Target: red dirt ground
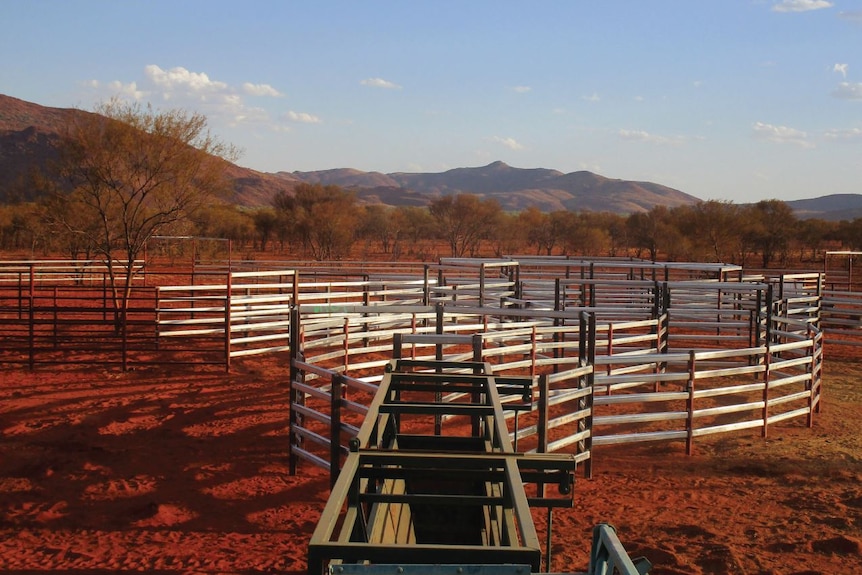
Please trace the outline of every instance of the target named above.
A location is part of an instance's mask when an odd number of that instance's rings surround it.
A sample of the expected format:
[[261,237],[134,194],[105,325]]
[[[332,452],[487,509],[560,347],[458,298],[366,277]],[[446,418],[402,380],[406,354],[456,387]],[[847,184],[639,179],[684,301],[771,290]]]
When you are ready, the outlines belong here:
[[[269,357],[236,362],[230,375],[211,369],[142,369],[126,373],[90,367],[40,368],[33,372],[4,366],[0,377],[0,572],[34,574],[51,572],[92,573],[136,572],[175,573],[304,573],[307,542],[328,496],[328,478],[322,470],[303,464],[297,476],[289,476],[287,461],[287,358]],[[826,361],[824,409],[811,430],[798,420],[772,426],[767,439],[756,431],[697,440],[695,456],[687,457],[678,443],[596,448],[594,478],[577,480],[574,509],[554,511],[553,571],[569,572],[586,570],[592,525],[611,522],[629,551],[652,560],[654,574],[814,575],[862,573],[862,361]],[[545,529],[544,510],[534,512],[542,541]]]

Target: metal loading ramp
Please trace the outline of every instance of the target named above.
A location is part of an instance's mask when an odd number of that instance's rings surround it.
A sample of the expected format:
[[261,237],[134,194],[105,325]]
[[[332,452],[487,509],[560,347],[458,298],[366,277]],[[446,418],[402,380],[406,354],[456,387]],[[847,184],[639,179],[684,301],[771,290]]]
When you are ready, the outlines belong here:
[[[308,574],[361,573],[370,575],[387,573],[460,574],[508,573],[525,575],[540,572],[544,556],[529,507],[543,507],[548,509],[548,551],[550,546],[552,508],[572,506],[575,460],[571,454],[515,453],[511,443],[503,406],[507,411],[532,408],[532,378],[495,377],[489,363],[457,361],[398,359],[391,360],[337,480],[308,546]],[[636,565],[627,557],[611,527],[601,525],[594,534],[589,573],[645,575],[650,565],[644,561]]]

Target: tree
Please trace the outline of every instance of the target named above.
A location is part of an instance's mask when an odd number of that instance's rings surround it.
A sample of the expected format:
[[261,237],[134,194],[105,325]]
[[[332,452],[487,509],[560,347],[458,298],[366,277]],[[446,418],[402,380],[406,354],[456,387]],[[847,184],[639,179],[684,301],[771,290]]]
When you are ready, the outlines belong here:
[[403,222],[402,227],[403,231],[402,235],[407,244],[409,254],[421,260],[429,259],[430,255],[433,251],[432,243],[436,233],[435,227],[436,223],[427,208],[418,206],[399,206],[396,210],[396,218]]
[[490,237],[492,230],[497,223],[498,217],[502,212],[500,205],[495,199],[489,199],[483,200],[472,194],[446,195],[432,201],[429,206],[429,210],[438,227],[438,232],[442,238],[446,240],[450,248],[452,257],[460,257],[477,254],[481,240]]
[[149,239],[190,216],[226,186],[223,170],[238,157],[237,149],[221,142],[208,132],[206,116],[181,110],[160,111],[115,99],[97,106],[92,114],[76,114],[66,127],[62,139],[57,169],[67,185],[51,194],[56,209],[51,214],[52,223],[86,239],[94,252],[104,259],[110,279],[118,330],[125,328],[128,303],[138,260]]
[[569,235],[574,232],[577,217],[575,213],[565,210],[548,213],[541,212],[538,208],[531,206],[519,213],[518,217],[523,226],[529,242],[536,245],[536,254],[552,255],[557,245],[564,244]]
[[790,239],[797,231],[798,220],[789,205],[779,199],[760,200],[749,208],[753,218],[753,224],[750,231],[755,247],[760,251],[762,267],[768,268],[775,259],[780,258],[785,263],[790,245]]
[[355,239],[359,223],[355,207],[356,201],[354,194],[334,185],[300,183],[294,189],[292,194],[285,192],[278,192],[273,200],[273,206],[279,214],[279,221],[288,236],[302,243],[303,247],[317,260],[339,259],[348,255]]
[[226,204],[219,203],[203,207],[194,217],[196,234],[208,238],[217,238],[230,240],[236,248],[244,247],[255,236],[255,225],[253,216],[243,209],[237,206]]
[[267,250],[267,244],[272,236],[273,232],[277,229],[278,218],[274,208],[268,207],[263,207],[256,210],[253,215],[254,226],[259,242],[259,249],[264,252]]
[[683,206],[674,210],[682,216],[677,218],[686,236],[693,242],[700,253],[695,254],[699,258],[707,258],[715,262],[725,261],[732,256],[734,243],[740,232],[740,208],[731,202],[712,200],[697,203],[693,207]]
[[25,249],[32,254],[40,244],[50,238],[50,230],[46,230],[41,224],[38,207],[30,203],[15,203],[11,204],[0,204],[0,248],[10,251],[21,250]]
[[404,228],[404,219],[395,208],[384,205],[374,204],[365,207],[360,230],[361,235],[370,241],[374,240],[379,241],[384,254],[391,254],[397,259],[399,237]]
[[610,232],[610,219],[590,212],[572,213],[572,220],[567,227],[564,249],[570,254],[579,254],[585,256],[600,256],[612,252],[612,236]]
[[508,255],[521,253],[524,248],[529,244],[527,231],[529,228],[524,225],[521,216],[522,212],[517,214],[504,212],[500,214],[497,224],[490,238],[495,257],[503,257]]
[[810,250],[810,255],[807,261],[816,262],[820,262],[819,252],[826,243],[829,237],[833,235],[838,228],[838,223],[816,218],[811,218],[798,221],[798,233],[793,236],[792,240],[796,243],[799,250],[799,257],[800,261],[806,261],[805,250]]
[[646,249],[651,260],[656,261],[662,248],[667,248],[670,242],[669,237],[673,228],[670,222],[670,213],[667,206],[657,205],[645,213],[634,213],[629,216],[626,223],[632,241],[640,254],[642,250]]
[[541,254],[543,247],[550,243],[551,249],[558,238],[550,236],[550,216],[534,206],[529,206],[525,209],[518,213],[517,218],[523,235],[525,235],[528,243],[536,245],[536,255]]

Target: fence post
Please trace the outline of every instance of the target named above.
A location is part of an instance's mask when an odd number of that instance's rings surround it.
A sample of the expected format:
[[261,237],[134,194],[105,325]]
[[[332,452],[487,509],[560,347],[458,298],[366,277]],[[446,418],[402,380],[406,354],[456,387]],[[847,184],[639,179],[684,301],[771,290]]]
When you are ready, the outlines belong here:
[[536,327],[534,324],[531,328],[531,350],[530,354],[531,360],[531,368],[530,375],[535,377],[536,373],[536,359],[537,355],[536,332]]
[[[482,355],[483,347],[483,338],[481,334],[473,334],[471,340],[471,344],[473,356],[473,362],[480,363],[483,361]],[[472,416],[472,432],[474,436],[480,436],[482,418],[478,416]],[[476,405],[481,404],[481,393],[474,387],[474,391],[471,395],[471,404]],[[478,375],[484,372],[483,366],[475,366],[473,372]],[[517,430],[517,410],[515,413],[515,425]]]
[[481,334],[473,334],[471,344],[473,355],[473,361],[479,363],[483,361],[482,353],[483,351],[483,344],[484,340]]
[[128,371],[128,349],[129,313],[130,297],[124,297],[122,302],[123,308],[121,312],[121,323],[120,327],[121,331],[121,357],[122,371],[124,372]]
[[486,265],[483,261],[480,265],[479,290],[479,308],[484,306],[486,266]]
[[231,360],[231,314],[232,274],[229,268],[226,275],[226,288],[224,308],[224,344],[225,366],[225,371],[229,373]]
[[762,436],[765,439],[768,435],[768,409],[769,391],[771,376],[771,341],[767,338],[766,347],[766,354],[764,362],[764,375],[763,402],[762,417],[763,421]]
[[[613,356],[613,323],[609,321],[608,325],[607,338],[607,343],[606,347],[607,351],[607,355],[609,359]],[[606,369],[606,373],[609,377],[612,372],[612,365],[609,360]],[[607,395],[611,395],[611,389],[609,384],[607,390]]]
[[815,394],[819,394],[820,387],[815,380],[820,372],[819,365],[817,364],[819,355],[817,331],[813,329],[809,324],[808,330],[811,343],[811,362],[809,371],[811,378],[807,386],[809,394],[808,403],[809,410],[807,424],[809,428],[813,427],[815,409],[819,414],[821,402],[817,401],[815,408]]
[[344,338],[343,343],[343,354],[344,352],[343,365],[344,373],[347,373],[349,368],[349,335],[350,331],[349,324],[349,317],[345,317],[344,321],[343,330],[343,334]]
[[107,273],[103,271],[102,276],[102,301],[103,317],[103,321],[107,320],[108,314],[108,286]]
[[56,285],[53,290],[53,347],[55,350],[59,348],[59,344],[58,337],[59,339],[58,310],[58,289],[59,289]]
[[392,359],[402,359],[402,350],[403,334],[399,333],[395,333],[393,336],[393,344]]
[[688,388],[687,410],[686,427],[687,427],[686,450],[687,455],[693,455],[693,449],[694,415],[694,401],[695,385],[696,363],[696,352],[692,349],[689,353],[689,363],[688,367],[689,371]]
[[429,265],[425,264],[423,268],[423,290],[422,305],[426,306],[429,305],[430,297],[429,271]]
[[341,419],[341,408],[343,389],[343,382],[344,376],[340,374],[335,374],[332,379],[330,397],[331,397],[330,422],[331,429],[330,438],[330,488],[334,487],[340,471],[340,459],[341,451],[340,440],[342,424]]
[[546,453],[548,448],[549,400],[549,379],[547,374],[543,374],[539,376],[539,394],[538,417],[538,444],[536,450],[539,453]]
[[[436,305],[436,334],[444,334],[443,324],[444,318],[444,303],[439,301]],[[442,434],[442,417],[439,413],[434,416],[434,433],[438,436]],[[443,356],[443,343],[435,343],[435,359],[442,362]],[[434,401],[438,404],[442,402],[442,392],[438,390],[434,394]],[[441,374],[441,368],[437,366],[436,372]]]
[[155,332],[155,347],[158,351],[160,348],[160,326],[161,308],[160,304],[161,296],[161,286],[154,286],[154,299],[155,297],[154,306],[155,324],[154,328]]
[[298,422],[298,418],[294,406],[298,392],[295,390],[294,383],[298,378],[298,371],[296,363],[300,357],[299,342],[299,307],[295,304],[290,311],[289,344],[289,355],[290,359],[289,372],[289,433],[288,442],[290,475],[295,475],[297,466],[297,457],[295,453],[294,448],[298,438],[295,427]]
[[[437,302],[435,307],[436,317],[436,324],[435,328],[436,334],[440,335],[444,333],[444,306],[443,302]],[[438,361],[443,359],[442,343],[437,343],[435,346],[435,357]]]
[[35,287],[35,277],[34,264],[30,263],[29,268],[28,307],[29,307],[28,313],[29,323],[28,329],[29,331],[29,369],[32,371],[35,365]]
[[590,365],[591,369],[585,378],[579,378],[579,387],[587,386],[590,390],[589,394],[578,403],[581,409],[589,409],[589,414],[579,426],[580,431],[588,430],[589,432],[585,441],[579,445],[583,452],[587,452],[591,455],[585,460],[585,474],[586,478],[592,478],[592,459],[593,440],[592,436],[595,387],[596,330],[596,313],[581,312],[579,325],[581,346],[585,353],[579,358],[579,365],[582,367]]

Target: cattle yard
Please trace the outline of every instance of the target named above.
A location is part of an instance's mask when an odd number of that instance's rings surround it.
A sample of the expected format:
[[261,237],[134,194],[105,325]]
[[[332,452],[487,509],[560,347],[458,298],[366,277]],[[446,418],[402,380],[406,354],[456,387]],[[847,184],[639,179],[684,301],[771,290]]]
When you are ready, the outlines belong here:
[[[522,257],[502,259],[451,259],[425,265],[339,264],[311,266],[285,266],[252,262],[202,266],[187,270],[149,270],[142,261],[122,321],[115,311],[107,271],[94,262],[4,262],[0,272],[0,313],[4,319],[2,362],[35,368],[56,363],[103,363],[125,369],[154,363],[208,365],[230,370],[232,358],[280,353],[290,365],[290,470],[303,461],[328,469],[333,487],[350,460],[365,420],[382,385],[389,385],[392,357],[422,364],[472,362],[490,370],[508,393],[500,398],[500,421],[516,453],[546,457],[557,454],[590,477],[594,466],[593,448],[602,445],[680,440],[691,455],[699,437],[751,429],[766,437],[772,424],[795,418],[811,426],[820,407],[823,344],[852,346],[862,308],[855,300],[852,284],[830,292],[823,272],[748,275],[737,266],[651,262],[629,259],[576,260],[561,258]],[[469,392],[440,389],[435,401],[456,406]],[[438,434],[454,415],[438,413],[431,434]]]
[[[30,366],[80,362],[131,367],[150,364],[218,365],[229,371],[232,358],[278,353],[290,358],[294,382],[306,391],[297,394],[297,406],[312,397],[327,398],[333,385],[342,386],[347,397],[365,394],[366,405],[377,388],[398,337],[421,335],[477,335],[480,361],[489,362],[499,375],[532,377],[536,406],[527,414],[513,413],[514,437],[522,446],[549,451],[592,444],[683,439],[690,453],[698,436],[756,427],[766,436],[770,424],[788,418],[812,419],[817,410],[823,345],[854,345],[862,306],[844,286],[839,298],[826,291],[822,272],[749,277],[737,266],[616,259],[583,260],[523,257],[505,259],[445,259],[436,264],[412,265],[349,263],[287,268],[258,262],[197,266],[189,270],[148,269],[144,261],[136,274],[122,327],[114,307],[107,269],[95,262],[4,262],[0,268],[1,363]],[[456,344],[406,342],[404,353],[415,359],[469,360],[474,352]],[[299,456],[337,468],[334,458],[297,446]],[[362,412],[362,401],[339,402],[344,413]],[[570,431],[588,423],[592,431],[587,439]],[[340,424],[353,433],[349,420]]]

